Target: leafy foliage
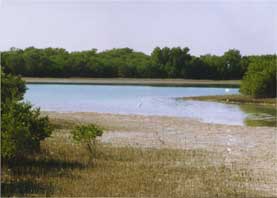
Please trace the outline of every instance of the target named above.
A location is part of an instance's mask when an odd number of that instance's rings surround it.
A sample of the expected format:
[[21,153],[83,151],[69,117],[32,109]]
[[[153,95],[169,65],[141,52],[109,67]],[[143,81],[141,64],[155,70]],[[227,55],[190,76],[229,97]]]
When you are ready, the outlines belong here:
[[1,145],[1,149],[2,157],[8,159],[22,157],[34,151],[39,151],[40,141],[49,136],[51,132],[51,128],[49,126],[47,117],[40,117],[39,109],[32,109],[32,106],[30,104],[22,103],[17,103],[13,101],[9,102],[2,106],[2,122]]
[[276,75],[277,59],[273,57],[271,58],[267,57],[266,59],[262,60],[258,60],[254,62],[250,63],[248,70],[244,78],[243,79],[240,91],[244,94],[259,98],[272,97],[276,97]]
[[1,88],[2,86],[1,95],[2,98],[1,103],[1,155],[2,159],[10,160],[16,158],[21,158],[26,156],[31,153],[39,150],[40,146],[40,141],[49,136],[50,136],[52,130],[49,125],[48,117],[41,117],[39,109],[33,109],[31,105],[27,103],[20,102],[23,98],[24,93],[26,89],[24,82],[18,77],[13,76],[10,74],[7,75],[1,71]]
[[72,135],[74,140],[77,142],[82,143],[86,145],[89,152],[93,155],[95,152],[96,143],[96,139],[98,136],[102,136],[103,132],[103,130],[99,127],[98,126],[93,124],[88,124],[90,125],[84,125],[76,126],[71,132]]
[[[177,78],[200,79],[241,79],[247,69],[249,63],[264,59],[265,56],[242,56],[238,50],[232,49],[225,52],[222,56],[210,55],[206,55],[198,57],[191,55],[188,48],[173,47],[173,48],[163,47],[165,48],[156,47],[149,56],[141,52],[137,52],[129,48],[113,49],[99,52],[95,49],[85,51],[73,52],[68,52],[64,49],[60,48],[51,48],[39,49],[30,47],[23,50],[21,49],[12,48],[8,51],[1,53],[2,59],[2,64],[6,73],[19,74],[24,76],[37,77],[104,77],[108,78],[113,77],[148,78]],[[274,57],[274,55],[268,55],[268,57]]]
[[4,103],[5,103],[9,100],[22,100],[23,98],[23,96],[26,90],[26,87],[24,81],[19,77],[14,76],[10,74],[5,74],[5,73],[1,71],[1,104]]
[[93,124],[88,124],[90,125],[84,125],[78,126],[73,130],[72,131],[73,139],[78,142],[85,142],[89,141],[90,142],[91,140],[95,140],[97,136],[101,136],[103,134],[103,130],[97,126]]

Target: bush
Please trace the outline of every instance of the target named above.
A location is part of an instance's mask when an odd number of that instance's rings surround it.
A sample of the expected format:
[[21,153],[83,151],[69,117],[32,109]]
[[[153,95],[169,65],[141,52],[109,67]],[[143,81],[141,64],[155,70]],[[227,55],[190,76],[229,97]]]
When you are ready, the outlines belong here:
[[22,100],[25,92],[26,91],[26,87],[24,82],[20,77],[14,76],[10,74],[6,74],[0,70],[1,74],[1,104],[4,103],[6,103],[7,100],[16,100],[14,101]]
[[2,99],[1,102],[1,158],[7,160],[18,158],[22,158],[34,152],[39,151],[40,147],[40,141],[44,139],[50,135],[52,130],[49,125],[48,117],[40,117],[40,109],[34,109],[30,104],[22,102],[18,102],[23,98],[23,95],[26,89],[24,82],[19,77],[15,77],[11,75],[7,75],[1,72],[1,83],[2,87],[1,94]]
[[85,144],[87,148],[91,155],[92,157],[95,153],[96,147],[96,139],[98,136],[102,136],[103,132],[103,130],[99,127],[98,126],[93,124],[88,124],[90,125],[81,125],[74,128],[71,132],[74,140],[77,142]]
[[243,79],[240,90],[240,92],[246,95],[249,95],[257,98],[276,97],[276,58],[272,58],[272,59],[253,62],[250,64],[247,72]]

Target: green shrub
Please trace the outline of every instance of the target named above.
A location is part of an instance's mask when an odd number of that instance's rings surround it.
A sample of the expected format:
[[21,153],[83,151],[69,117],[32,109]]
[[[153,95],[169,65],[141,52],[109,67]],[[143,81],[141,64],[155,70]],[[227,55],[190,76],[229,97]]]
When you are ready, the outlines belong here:
[[34,152],[39,151],[40,147],[40,141],[44,139],[50,135],[52,130],[49,125],[48,117],[40,117],[40,109],[34,109],[29,103],[20,102],[26,89],[24,82],[19,77],[15,77],[11,75],[7,75],[1,72],[1,98],[2,96],[1,105],[1,158],[7,160],[11,160],[17,158],[22,158]]
[[257,98],[276,97],[276,62],[276,58],[272,58],[272,59],[253,62],[250,64],[247,72],[243,79],[240,90],[240,92],[246,95],[249,95]]
[[91,157],[95,154],[96,146],[96,139],[98,136],[102,136],[103,132],[103,131],[101,128],[94,124],[91,124],[87,125],[81,125],[76,127],[71,131],[73,138],[75,141],[83,144],[86,145],[87,148],[91,155]]
[[10,74],[6,74],[0,70],[1,74],[1,104],[4,103],[6,103],[7,100],[14,100],[19,101],[17,100],[22,100],[25,92],[26,91],[26,87],[24,82],[20,77],[14,76]]

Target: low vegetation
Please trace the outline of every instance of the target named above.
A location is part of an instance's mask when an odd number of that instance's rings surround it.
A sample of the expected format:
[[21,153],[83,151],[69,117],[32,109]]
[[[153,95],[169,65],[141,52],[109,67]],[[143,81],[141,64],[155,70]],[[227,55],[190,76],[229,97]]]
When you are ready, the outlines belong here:
[[226,103],[245,104],[252,104],[267,105],[276,106],[276,98],[255,98],[250,96],[240,95],[215,95],[211,96],[199,96],[189,97],[185,97],[182,99],[188,100],[192,100],[209,101],[222,102]]
[[276,121],[277,113],[277,108],[276,104],[268,105],[256,105],[248,104],[244,104],[239,106],[241,110],[249,115],[244,121],[244,123],[248,126],[258,126],[277,127],[277,119]]
[[230,167],[225,164],[224,160],[220,154],[205,151],[200,149],[191,150],[156,149],[146,148],[116,147],[106,144],[99,144],[95,157],[95,164],[92,166],[89,158],[90,152],[82,145],[74,143],[72,134],[69,132],[76,126],[70,126],[66,121],[64,125],[59,119],[60,126],[55,122],[56,129],[52,136],[42,142],[41,153],[31,157],[27,160],[18,162],[10,165],[10,167],[2,166],[2,196],[59,196],[68,197],[68,196],[87,197],[185,197],[189,198],[200,197],[212,198],[217,197],[225,198],[238,197],[251,197],[255,198],[268,196],[262,192],[258,192],[250,186],[260,179],[252,176],[251,170],[237,168],[235,163]]
[[75,127],[71,132],[73,138],[76,142],[80,143],[85,146],[88,150],[90,154],[92,160],[95,155],[96,151],[96,147],[97,139],[95,138],[102,136],[103,132],[103,130],[98,126],[94,124],[89,124],[87,125],[80,125]]

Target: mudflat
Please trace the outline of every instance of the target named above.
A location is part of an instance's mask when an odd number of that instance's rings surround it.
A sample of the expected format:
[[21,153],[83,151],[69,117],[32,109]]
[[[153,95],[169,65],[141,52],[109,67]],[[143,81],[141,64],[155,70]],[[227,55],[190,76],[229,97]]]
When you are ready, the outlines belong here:
[[56,122],[60,122],[65,120],[69,123],[95,123],[105,128],[105,132],[99,141],[109,144],[115,147],[126,147],[124,146],[143,148],[168,149],[195,150],[203,150],[220,154],[220,158],[212,159],[213,163],[222,163],[231,169],[235,166],[242,169],[250,170],[256,180],[247,184],[250,188],[277,196],[276,186],[277,180],[276,170],[277,156],[277,149],[276,128],[272,127],[256,127],[236,126],[204,123],[198,120],[183,118],[155,116],[125,115],[98,113],[73,113],[43,112]]

